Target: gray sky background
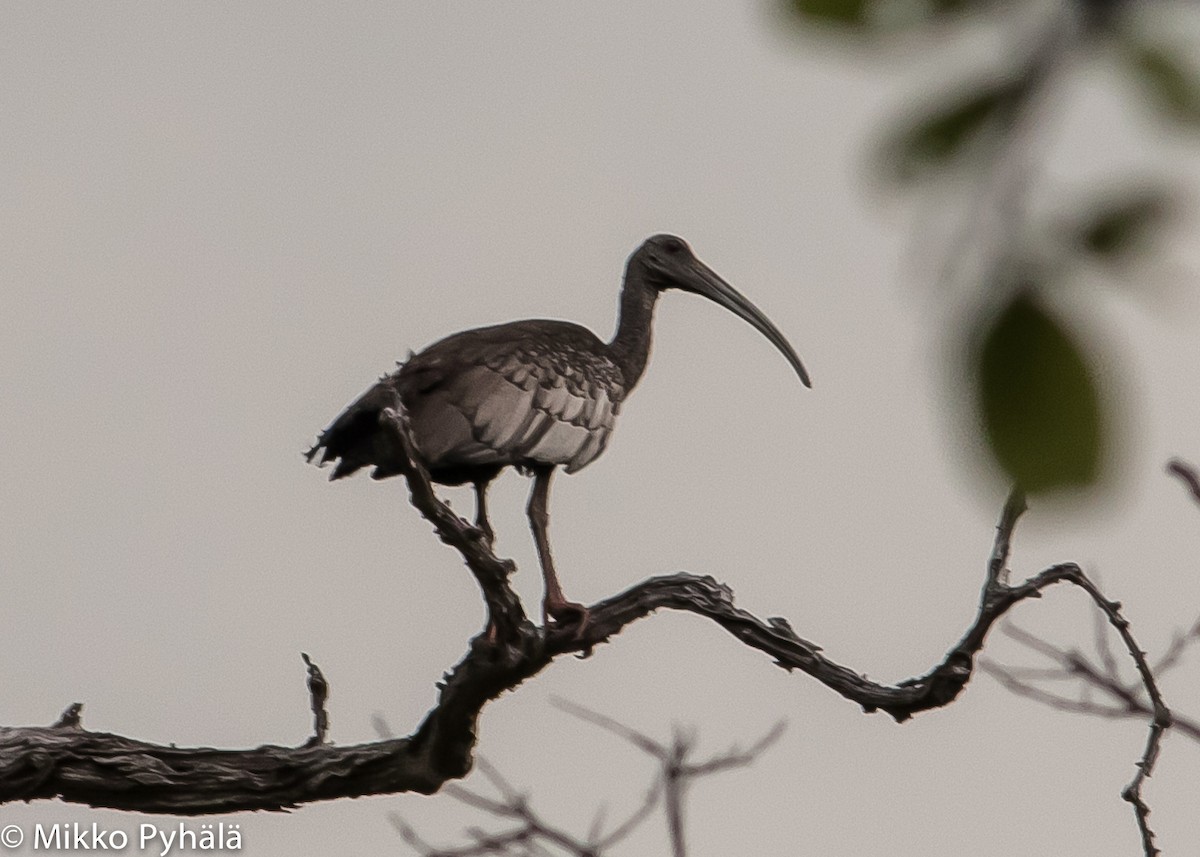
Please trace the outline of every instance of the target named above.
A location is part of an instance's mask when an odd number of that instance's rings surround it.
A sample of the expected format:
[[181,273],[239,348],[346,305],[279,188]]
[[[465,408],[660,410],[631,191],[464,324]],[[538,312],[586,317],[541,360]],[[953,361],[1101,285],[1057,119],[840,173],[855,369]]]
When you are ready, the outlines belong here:
[[[914,95],[945,81],[955,61],[928,46],[877,55],[780,33],[762,3],[444,4],[13,4],[0,10],[1,224],[0,392],[7,457],[0,493],[0,724],[50,723],[70,701],[84,701],[86,727],[164,742],[238,747],[303,741],[311,725],[299,652],[311,652],[331,682],[333,738],[341,744],[373,739],[373,714],[406,734],[434,701],[434,686],[484,620],[474,582],[406,502],[402,483],[328,482],[299,455],[339,409],[397,359],[456,329],[529,316],[569,318],[609,335],[625,258],[647,234],[673,230],[771,316],[807,363],[816,389],[805,391],[766,340],[714,305],[676,292],[659,304],[654,358],[603,459],[555,485],[551,534],[568,596],[591,602],[650,575],[682,569],[716,575],[759,615],[781,615],[841,663],[887,681],[922,673],[956,640],[972,614],[1003,493],[979,488],[966,469],[958,412],[946,408],[945,333],[958,299],[916,283],[911,212],[865,179],[872,135]],[[859,710],[806,677],[786,674],[706,621],[664,614],[638,624],[584,662],[567,659],[485,710],[478,749],[559,823],[583,831],[602,802],[616,815],[637,804],[653,770],[635,751],[549,705],[560,695],[663,738],[673,722],[695,725],[707,750],[751,741],[781,718],[791,726],[778,748],[754,767],[696,787],[689,822],[694,854],[1131,855],[1140,852],[1132,815],[1118,797],[1145,742],[1142,723],[1108,723],[1044,710],[979,676],[959,703],[903,726]],[[1170,454],[1200,459],[1195,246],[1179,243],[1159,273],[1180,287],[1131,295],[1094,285],[1095,327],[1112,341],[1108,372],[1134,402],[1127,473],[1103,510],[1033,509],[1017,535],[1016,573],[1071,559],[1098,571],[1151,653],[1200,613],[1200,513],[1161,469]],[[1092,178],[1150,163],[1196,188],[1198,152],[1145,119],[1120,81],[1101,68],[1082,68],[1054,132],[1051,178]],[[447,798],[406,796],[311,806],[289,815],[240,816],[247,854],[406,853],[385,817],[396,809],[434,841],[449,841],[474,817]],[[1174,736],[1145,792],[1163,845],[1179,855],[1200,842],[1200,748]],[[517,583],[532,610],[542,591],[524,513],[527,480],[508,474],[493,492],[500,551],[520,563]],[[1063,590],[1017,611],[1021,626],[1068,644],[1086,645],[1091,625],[1083,596]],[[43,803],[0,808],[3,823],[82,821],[135,830],[139,817]],[[1172,705],[1200,713],[1193,662],[1163,681]],[[662,854],[666,836],[651,824],[621,853]],[[988,650],[1001,661],[1023,656],[999,637]]]

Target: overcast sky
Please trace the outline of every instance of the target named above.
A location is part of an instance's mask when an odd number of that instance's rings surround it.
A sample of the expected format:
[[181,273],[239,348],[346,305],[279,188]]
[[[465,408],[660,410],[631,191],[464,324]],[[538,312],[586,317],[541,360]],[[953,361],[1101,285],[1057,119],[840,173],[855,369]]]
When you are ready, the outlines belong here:
[[[609,336],[625,257],[650,233],[674,231],[788,334],[814,379],[805,391],[777,352],[742,321],[693,296],[669,293],[658,308],[654,357],[603,458],[554,486],[551,536],[567,596],[591,602],[654,574],[684,569],[728,582],[748,610],[780,616],[848,667],[891,682],[926,671],[971,619],[1003,494],[980,484],[961,445],[961,413],[946,407],[947,298],[914,281],[912,210],[866,180],[872,140],[912,95],[933,90],[965,52],[874,53],[781,32],[761,2],[648,3],[6,4],[0,14],[0,230],[0,401],[7,458],[0,490],[0,725],[44,724],[82,700],[85,726],[154,741],[232,747],[303,742],[311,727],[300,651],[311,653],[331,683],[332,738],[342,744],[373,739],[375,715],[405,735],[432,705],[436,683],[484,622],[475,583],[407,503],[402,483],[329,482],[299,455],[342,406],[410,350],[467,327],[533,316],[573,319]],[[601,803],[615,815],[637,804],[653,770],[635,751],[550,705],[560,695],[665,739],[673,722],[694,726],[708,751],[753,740],[782,718],[791,728],[757,766],[703,783],[690,799],[693,854],[1130,855],[1140,852],[1132,815],[1118,797],[1144,745],[1143,724],[1101,722],[1038,708],[980,675],[957,704],[900,727],[774,665],[698,617],[662,614],[637,624],[584,662],[568,658],[484,710],[478,747],[552,819],[582,832]],[[1200,512],[1161,470],[1170,454],[1199,459],[1197,252],[1186,244],[1171,250],[1173,289],[1132,295],[1096,288],[1091,325],[1111,343],[1109,374],[1133,401],[1126,472],[1105,507],[1081,512],[1035,506],[1017,535],[1013,567],[1021,575],[1070,559],[1098,572],[1152,653],[1200,614]],[[1067,95],[1053,140],[1051,175],[1088,178],[1154,164],[1193,189],[1200,174],[1197,151],[1145,121],[1118,79],[1095,67]],[[289,815],[241,816],[245,854],[406,854],[385,815],[396,810],[437,843],[478,819],[445,797],[400,796],[309,806]],[[1145,793],[1163,846],[1182,854],[1200,840],[1200,748],[1174,735]],[[517,586],[534,611],[542,589],[523,509],[529,482],[511,473],[492,492],[499,551],[518,562]],[[1019,625],[1069,645],[1087,645],[1091,628],[1082,595],[1062,590],[1017,611]],[[0,808],[4,823],[86,821],[132,830],[142,817],[46,803]],[[1194,661],[1163,681],[1171,704],[1200,714]],[[652,822],[621,854],[663,854],[666,834]],[[989,652],[1011,662],[1026,656],[998,636]],[[454,490],[455,508],[470,510],[469,492]]]

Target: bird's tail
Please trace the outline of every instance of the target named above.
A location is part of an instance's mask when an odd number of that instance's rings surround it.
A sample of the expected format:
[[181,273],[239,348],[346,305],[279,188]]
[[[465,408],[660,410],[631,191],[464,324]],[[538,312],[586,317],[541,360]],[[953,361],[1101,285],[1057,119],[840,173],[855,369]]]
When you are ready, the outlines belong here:
[[329,479],[334,480],[348,476],[365,466],[376,466],[376,478],[398,472],[382,459],[378,451],[379,415],[386,408],[400,408],[400,399],[395,374],[383,378],[352,403],[319,435],[315,444],[304,453],[306,460],[319,466],[337,461]]

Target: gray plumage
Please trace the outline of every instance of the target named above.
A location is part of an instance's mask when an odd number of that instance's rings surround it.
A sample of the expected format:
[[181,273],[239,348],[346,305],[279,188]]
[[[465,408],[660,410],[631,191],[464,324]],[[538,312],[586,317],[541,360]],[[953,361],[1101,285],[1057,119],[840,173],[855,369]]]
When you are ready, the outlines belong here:
[[339,479],[370,465],[374,479],[399,474],[399,468],[378,456],[375,444],[379,412],[402,403],[408,413],[417,446],[435,481],[450,485],[473,481],[481,470],[508,466],[563,465],[568,473],[581,469],[604,452],[628,388],[620,368],[605,353],[605,344],[582,326],[563,321],[529,320],[460,332],[434,343],[375,384],[334,421],[309,453],[310,461],[322,450],[321,464],[338,459],[330,478]]

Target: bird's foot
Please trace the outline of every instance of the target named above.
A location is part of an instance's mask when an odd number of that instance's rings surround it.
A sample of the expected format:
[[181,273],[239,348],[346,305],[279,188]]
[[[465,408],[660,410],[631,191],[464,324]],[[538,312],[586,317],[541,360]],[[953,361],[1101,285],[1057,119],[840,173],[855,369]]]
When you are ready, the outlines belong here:
[[574,635],[576,639],[581,638],[590,621],[590,612],[587,607],[582,604],[565,600],[548,600],[543,603],[543,616],[545,625],[548,629],[552,627],[557,630],[574,629]]

